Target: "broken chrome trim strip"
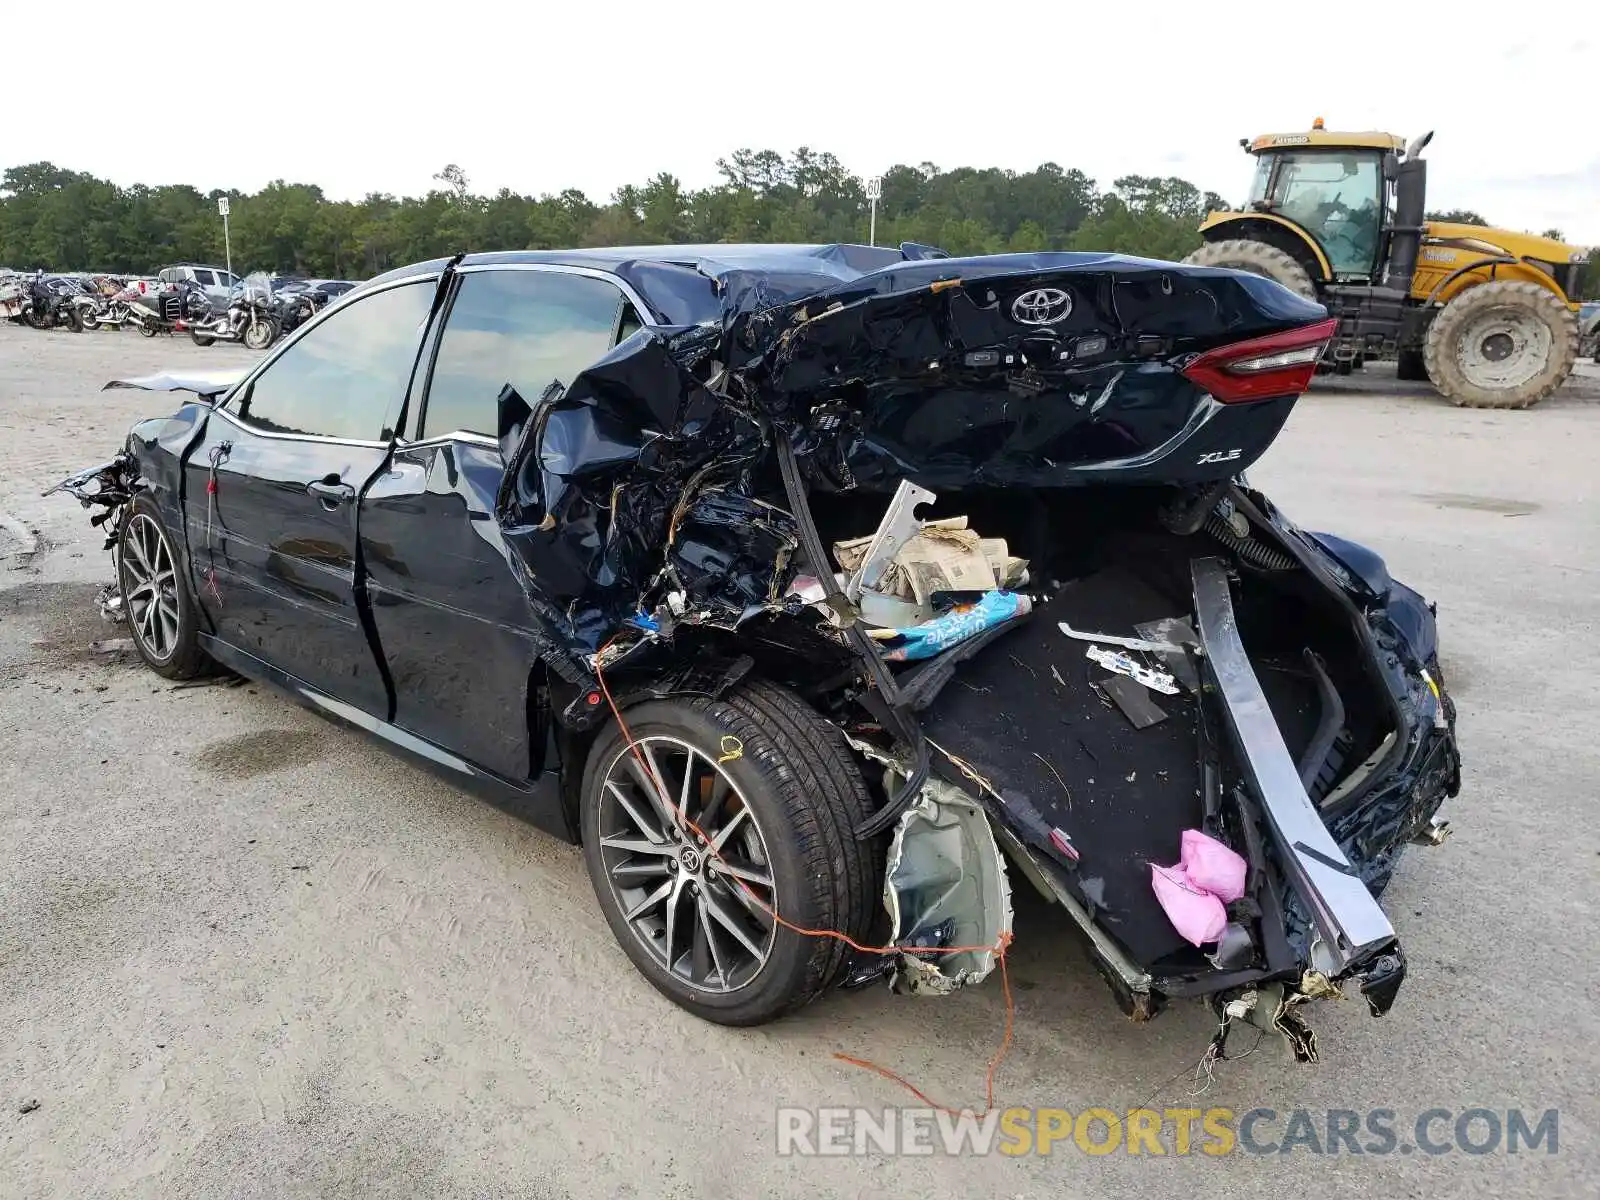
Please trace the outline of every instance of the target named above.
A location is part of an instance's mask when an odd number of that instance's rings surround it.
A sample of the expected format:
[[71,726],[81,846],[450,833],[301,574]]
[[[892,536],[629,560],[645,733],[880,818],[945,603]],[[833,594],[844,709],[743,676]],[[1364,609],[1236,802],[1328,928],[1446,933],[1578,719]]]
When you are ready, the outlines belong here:
[[1241,753],[1241,763],[1266,814],[1288,879],[1306,904],[1339,973],[1359,963],[1396,940],[1393,926],[1327,829],[1305,789],[1244,648],[1233,609],[1228,575],[1222,559],[1210,557],[1191,561],[1198,630],[1205,656]]

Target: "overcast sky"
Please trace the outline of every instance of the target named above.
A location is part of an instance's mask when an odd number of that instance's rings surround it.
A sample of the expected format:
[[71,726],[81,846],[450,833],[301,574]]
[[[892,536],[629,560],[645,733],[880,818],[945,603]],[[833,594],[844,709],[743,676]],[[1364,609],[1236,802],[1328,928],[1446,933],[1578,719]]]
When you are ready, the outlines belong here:
[[[255,189],[275,178],[318,184],[337,199],[378,191],[417,195],[447,161],[462,165],[475,191],[551,192],[573,185],[602,201],[619,185],[668,170],[692,187],[716,181],[715,160],[738,147],[829,150],[863,176],[900,162],[1030,169],[1044,160],[1082,169],[1104,185],[1123,173],[1177,174],[1238,203],[1249,179],[1239,137],[1305,128],[1320,114],[1332,129],[1385,129],[1410,138],[1431,128],[1430,208],[1472,207],[1496,224],[1535,231],[1559,226],[1573,242],[1600,244],[1600,110],[1591,81],[1600,75],[1600,21],[1591,1],[1521,0],[1491,25],[1436,3],[1232,4],[852,1],[514,3],[510,0],[274,0],[253,4],[152,5],[92,0],[53,5],[4,0],[0,31],[12,100],[0,125],[0,166],[44,160],[118,181]],[[41,83],[54,90],[41,108],[32,95]]]

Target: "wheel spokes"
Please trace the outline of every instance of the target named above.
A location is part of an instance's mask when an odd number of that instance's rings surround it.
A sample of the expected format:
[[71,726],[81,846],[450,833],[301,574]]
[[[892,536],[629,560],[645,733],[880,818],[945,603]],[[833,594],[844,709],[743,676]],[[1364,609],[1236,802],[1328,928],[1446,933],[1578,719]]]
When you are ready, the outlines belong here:
[[710,868],[720,874],[741,880],[765,888],[772,888],[772,875],[756,867],[738,863],[725,857],[712,857],[709,863]]
[[738,917],[726,909],[720,900],[708,891],[703,894],[705,906],[714,920],[725,929],[753,956],[759,959],[764,957],[764,952],[755,942],[748,931],[743,928]]
[[658,734],[639,739],[614,757],[600,788],[597,839],[603,880],[627,926],[671,977],[700,991],[727,992],[747,985],[764,968],[777,931],[769,906],[775,902],[775,877],[759,822],[735,783],[718,766],[714,755],[676,738]]

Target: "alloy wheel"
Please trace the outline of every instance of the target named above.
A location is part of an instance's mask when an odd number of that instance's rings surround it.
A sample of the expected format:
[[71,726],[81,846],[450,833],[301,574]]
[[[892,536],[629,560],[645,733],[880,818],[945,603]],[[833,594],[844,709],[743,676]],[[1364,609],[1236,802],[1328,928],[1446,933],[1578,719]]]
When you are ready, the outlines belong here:
[[[760,974],[772,952],[776,929],[772,866],[759,820],[734,781],[713,758],[676,737],[648,736],[635,742],[646,766],[624,745],[607,770],[602,785],[599,809],[600,857],[613,898],[634,936],[677,981],[699,991],[724,994],[744,986]],[[705,835],[704,840],[689,825],[690,820]]]
[[122,541],[121,568],[125,607],[132,631],[152,660],[165,663],[177,649],[180,615],[175,568],[166,538],[154,520],[146,514],[135,513]]

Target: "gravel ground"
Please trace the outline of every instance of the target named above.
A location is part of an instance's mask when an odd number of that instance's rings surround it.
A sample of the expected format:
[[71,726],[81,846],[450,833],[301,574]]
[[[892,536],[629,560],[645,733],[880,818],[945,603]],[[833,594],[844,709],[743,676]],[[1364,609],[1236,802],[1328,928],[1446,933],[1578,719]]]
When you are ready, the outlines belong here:
[[775,1156],[775,1106],[897,1105],[907,1098],[891,1083],[833,1060],[834,1050],[873,1057],[955,1104],[981,1102],[983,1067],[1003,1027],[998,985],[940,1000],[896,999],[876,989],[831,997],[788,1020],[753,1032],[716,1029],[671,1008],[633,972],[597,913],[579,854],[256,686],[175,688],[94,642],[123,635],[98,620],[92,600],[109,567],[81,509],[38,492],[69,471],[109,456],[134,418],[164,409],[166,397],[97,388],[114,373],[248,361],[243,352],[107,332],[79,336],[0,327],[0,1029],[0,1196],[484,1195],[559,1196],[948,1194],[1127,1196],[1301,1191],[1362,1196],[1594,1196],[1600,977],[1592,947],[1600,848],[1592,813],[1600,772],[1596,629],[1600,531],[1592,451],[1600,431],[1600,381],[1592,368],[1532,413],[1462,412],[1380,370],[1312,393],[1253,477],[1304,523],[1371,541],[1400,576],[1437,600],[1468,766],[1447,845],[1407,856],[1387,900],[1410,957],[1410,976],[1391,1015],[1374,1022],[1359,1001],[1317,1007],[1323,1062],[1296,1068],[1273,1047],[1220,1067],[1202,1099],[1187,1076],[1211,1033],[1200,1007],[1180,1004],[1144,1028],[1128,1024],[1052,912],[1021,896],[1015,951],[1016,1036],[997,1085],[1002,1104],[1123,1109],[1139,1104],[1397,1111],[1405,1121],[1429,1107],[1560,1109],[1559,1153],[1189,1158],[1087,1157],[1069,1146],[1049,1157],[784,1159]]

